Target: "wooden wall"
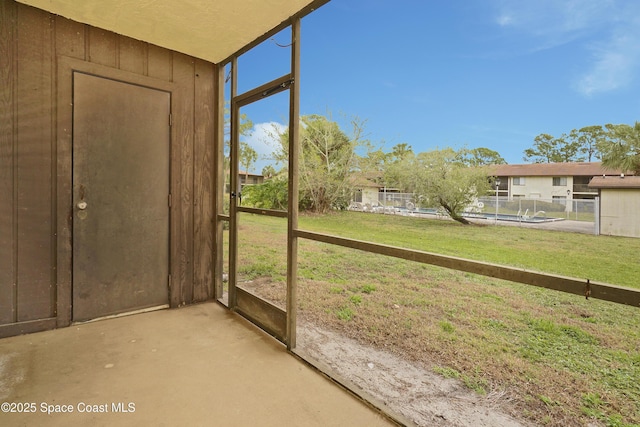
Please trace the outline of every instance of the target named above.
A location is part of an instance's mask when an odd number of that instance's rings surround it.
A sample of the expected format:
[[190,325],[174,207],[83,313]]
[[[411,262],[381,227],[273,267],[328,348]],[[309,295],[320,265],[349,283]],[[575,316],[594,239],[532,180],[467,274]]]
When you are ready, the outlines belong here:
[[173,201],[171,211],[171,276],[170,303],[173,307],[213,298],[213,252],[214,150],[217,68],[211,63],[82,24],[9,0],[0,0],[0,337],[65,325],[70,323],[71,250],[71,185],[69,172],[59,165],[70,164],[71,150],[61,146],[60,136],[69,130],[59,128],[62,122],[58,115],[59,85],[58,64],[62,56],[172,84],[172,132],[171,189]]

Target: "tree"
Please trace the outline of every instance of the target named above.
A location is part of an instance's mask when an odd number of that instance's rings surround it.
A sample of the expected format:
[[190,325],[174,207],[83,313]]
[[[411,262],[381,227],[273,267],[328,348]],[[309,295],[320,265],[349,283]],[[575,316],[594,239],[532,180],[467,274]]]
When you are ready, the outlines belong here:
[[375,146],[371,143],[367,141],[363,143],[366,147],[366,154],[361,157],[359,156],[357,160],[357,172],[363,177],[371,181],[384,186],[387,182],[386,178],[387,172],[391,166],[397,163],[407,156],[413,154],[412,147],[405,143],[395,145],[390,153],[384,152],[379,146]]
[[556,138],[548,134],[540,134],[534,138],[534,146],[524,151],[523,161],[532,161],[535,163],[547,163],[583,161],[584,157],[579,156],[580,148],[578,141],[572,140],[567,141],[567,137],[564,133],[560,138]]
[[250,206],[258,208],[271,209],[286,210],[288,206],[288,182],[286,174],[281,173],[268,180],[261,184],[253,185],[246,187],[243,191],[247,206]]
[[461,150],[461,154],[467,164],[472,167],[492,165],[504,164],[508,163],[500,155],[499,153],[493,150],[482,147],[477,148]]
[[[348,205],[353,188],[351,173],[356,169],[356,149],[366,143],[362,138],[363,122],[356,118],[351,120],[352,130],[352,137],[347,136],[340,128],[337,123],[322,115],[307,115],[300,118],[301,123],[300,130],[299,184],[300,194],[300,208],[323,214],[333,208],[344,208]],[[281,133],[279,140],[281,147],[275,159],[285,164],[288,157],[288,144],[289,138],[288,129]]]
[[404,159],[408,156],[410,156],[414,154],[412,147],[406,143],[401,143],[396,145],[392,148],[392,152],[389,155],[389,161],[392,162],[402,161]]
[[257,152],[247,143],[241,140],[238,156],[239,156],[239,164],[245,168],[245,183],[248,183],[248,178],[249,170],[253,164],[257,161],[258,157]]
[[366,153],[362,156],[358,155],[356,159],[355,171],[362,176],[373,181],[381,181],[389,155],[377,147],[374,147],[371,143],[367,142],[364,145],[366,149]]
[[[224,125],[225,147],[225,152],[228,156],[228,150],[231,130],[230,117],[230,110],[228,106],[228,102],[227,100],[224,110]],[[244,113],[240,113],[240,119],[239,134],[242,136],[250,136],[254,125],[252,121],[248,119],[247,115]]]
[[443,208],[451,218],[463,224],[470,224],[462,215],[464,209],[473,203],[478,194],[484,194],[491,188],[487,178],[489,174],[485,167],[469,167],[464,160],[464,152],[456,151],[451,148],[446,148],[405,157],[395,170],[401,187],[413,193],[418,197],[422,196],[427,202]]
[[572,141],[576,141],[579,146],[579,151],[587,156],[586,159],[589,163],[595,158],[600,158],[598,147],[606,138],[606,134],[602,126],[597,125],[580,128],[579,130],[573,129],[570,133],[569,137]]
[[602,166],[608,169],[617,169],[626,172],[635,172],[636,175],[640,175],[640,122],[635,122],[634,126],[623,124],[616,125],[610,124],[605,125],[606,131],[606,140],[601,141],[598,147],[602,156]]
[[269,179],[275,176],[276,174],[276,172],[273,166],[271,165],[267,165],[265,166],[264,166],[261,172],[262,176],[266,179]]
[[[224,136],[224,162],[223,160],[224,168],[224,181],[223,188],[226,188],[230,180],[230,135],[231,131],[230,118],[230,109],[225,104],[224,111],[224,130],[223,128]],[[242,113],[240,116],[240,120],[239,133],[240,137],[247,137],[251,135],[253,127],[253,122],[249,120],[246,114]],[[240,148],[242,151],[242,144],[248,145],[241,141],[240,144]],[[256,161],[255,159],[251,164]],[[248,167],[246,169],[248,173]]]

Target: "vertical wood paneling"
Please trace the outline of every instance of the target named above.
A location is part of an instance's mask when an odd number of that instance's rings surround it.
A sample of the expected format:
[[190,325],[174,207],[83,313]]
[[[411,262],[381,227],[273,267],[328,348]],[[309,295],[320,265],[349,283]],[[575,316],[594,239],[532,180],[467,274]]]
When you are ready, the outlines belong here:
[[53,303],[51,299],[53,262],[52,255],[52,202],[51,198],[52,186],[51,166],[52,162],[51,142],[52,118],[52,45],[51,18],[49,14],[33,8],[19,8],[18,42],[17,46],[20,57],[18,63],[18,138],[17,142],[18,216],[17,287],[18,321],[33,320],[50,317],[53,312]]
[[66,70],[67,58],[59,58],[58,61],[56,110],[57,126],[57,172],[56,176],[57,190],[57,227],[56,231],[57,253],[57,276],[56,280],[57,286],[57,326],[61,327],[69,325],[71,321],[72,279],[72,182],[72,76]]
[[146,61],[146,43],[126,37],[120,36],[119,41],[119,68],[122,70],[131,72],[142,75],[145,75]]
[[148,76],[166,81],[172,81],[172,54],[169,50],[152,45],[149,45],[147,50]]
[[174,80],[178,87],[176,93],[174,118],[173,123],[174,141],[172,164],[173,198],[178,204],[172,212],[175,216],[175,222],[178,228],[172,234],[172,238],[175,243],[172,263],[176,269],[172,269],[173,285],[179,287],[178,304],[191,303],[193,296],[193,169],[194,119],[194,60],[186,55],[173,53],[173,72]]
[[15,227],[14,172],[14,113],[15,109],[14,88],[15,68],[14,27],[16,9],[14,2],[0,1],[0,324],[13,322],[15,314]]
[[214,196],[213,175],[214,169],[213,158],[214,140],[213,136],[214,108],[214,78],[213,65],[204,61],[196,60],[195,67],[195,97],[194,101],[195,109],[194,172],[194,284],[193,301],[203,301],[213,297],[213,279],[212,275],[214,246],[213,239],[213,202]]
[[215,102],[215,69],[213,64],[82,24],[9,0],[0,1],[0,326],[17,322],[50,319],[37,324],[45,328],[51,327],[51,316],[57,315],[57,326],[67,326],[70,321],[72,247],[71,242],[71,180],[72,170],[71,147],[71,78],[69,62],[64,67],[64,56],[174,83],[172,91],[171,189],[173,200],[171,211],[171,266],[172,280],[171,303],[173,307],[213,298],[213,269],[215,250],[213,241],[214,207],[214,135],[218,106]]
[[84,60],[85,58],[85,25],[64,18],[60,16],[55,16],[56,47],[56,54]]
[[[58,71],[57,78],[57,102],[56,115],[58,124],[57,129],[56,159],[57,167],[57,198],[55,202],[57,207],[56,238],[57,259],[56,263],[57,275],[56,282],[57,299],[56,303],[57,313],[57,327],[68,326],[71,321],[72,263],[71,228],[71,210],[72,200],[71,196],[72,172],[71,168],[72,126],[72,110],[71,101],[72,85],[71,76]],[[56,54],[85,61],[86,55],[87,26],[56,15]]]
[[91,62],[116,68],[118,67],[118,36],[112,33],[93,27],[88,27],[88,60]]

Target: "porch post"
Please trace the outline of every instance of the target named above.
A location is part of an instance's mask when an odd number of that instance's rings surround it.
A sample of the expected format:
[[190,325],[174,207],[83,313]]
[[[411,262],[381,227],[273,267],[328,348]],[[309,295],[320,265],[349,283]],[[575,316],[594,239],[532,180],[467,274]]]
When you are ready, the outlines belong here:
[[287,259],[287,305],[286,310],[287,318],[286,341],[287,348],[291,350],[296,347],[297,301],[297,262],[298,240],[294,233],[298,228],[298,166],[298,159],[300,147],[299,136],[299,116],[300,60],[300,18],[296,16],[293,20],[291,27],[292,46],[291,53],[291,76],[294,82],[290,87],[289,132],[288,198]]
[[230,122],[231,126],[230,137],[230,193],[229,220],[229,269],[228,292],[228,306],[231,310],[235,310],[237,305],[237,295],[236,291],[237,275],[238,240],[237,195],[240,189],[238,172],[239,132],[240,125],[239,108],[235,101],[237,93],[237,67],[238,63],[236,55],[234,56],[231,63],[231,91]]
[[218,300],[223,297],[223,271],[224,267],[223,258],[223,239],[224,227],[219,215],[223,212],[225,188],[224,178],[224,70],[225,66],[220,64],[216,66],[216,81],[215,88],[217,109],[215,119],[216,123],[215,127],[214,158],[214,177],[215,181],[214,210],[215,226],[214,230],[215,234],[215,250],[212,255],[215,275],[214,276],[214,299]]

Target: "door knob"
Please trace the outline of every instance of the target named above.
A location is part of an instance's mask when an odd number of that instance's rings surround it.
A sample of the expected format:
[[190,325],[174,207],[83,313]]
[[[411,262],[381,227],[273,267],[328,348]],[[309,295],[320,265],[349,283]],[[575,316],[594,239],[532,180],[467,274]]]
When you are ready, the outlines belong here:
[[77,204],[78,209],[83,210],[85,210],[87,207],[87,203],[84,201],[82,201]]

